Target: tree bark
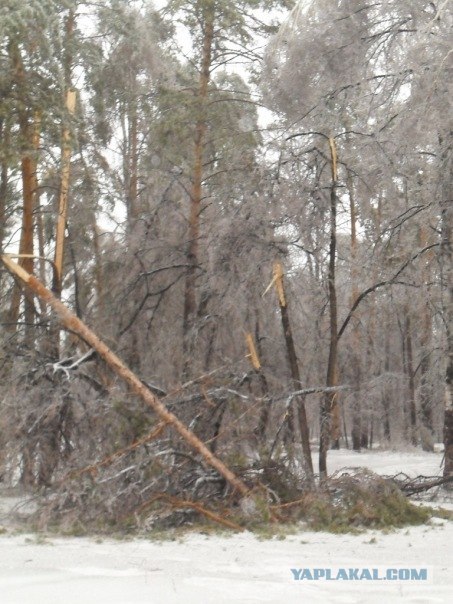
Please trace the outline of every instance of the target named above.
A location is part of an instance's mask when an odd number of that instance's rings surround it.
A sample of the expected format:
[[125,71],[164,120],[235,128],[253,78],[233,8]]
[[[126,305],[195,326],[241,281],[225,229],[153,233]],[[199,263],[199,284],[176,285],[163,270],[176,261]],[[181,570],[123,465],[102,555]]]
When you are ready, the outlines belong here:
[[408,418],[409,422],[408,429],[408,434],[411,444],[417,445],[417,426],[416,415],[415,388],[413,357],[412,330],[409,308],[406,305],[405,312],[405,321],[404,328],[406,356],[406,365],[405,370],[407,378],[408,388],[408,397],[409,409]]

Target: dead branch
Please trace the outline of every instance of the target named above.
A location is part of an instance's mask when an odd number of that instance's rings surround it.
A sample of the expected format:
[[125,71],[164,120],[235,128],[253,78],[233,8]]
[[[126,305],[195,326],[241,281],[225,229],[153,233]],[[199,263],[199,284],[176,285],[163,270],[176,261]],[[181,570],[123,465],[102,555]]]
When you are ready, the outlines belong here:
[[66,359],[63,359],[57,362],[48,364],[48,366],[52,368],[54,374],[58,373],[59,371],[63,372],[66,378],[70,380],[70,371],[78,368],[82,364],[89,361],[96,355],[96,352],[93,348],[88,351],[79,358],[74,357],[70,357]]
[[288,407],[292,399],[300,395],[304,395],[316,393],[325,393],[334,392],[347,389],[351,386],[348,385],[338,385],[340,386],[326,387],[314,387],[298,390],[291,393],[286,399],[287,403],[286,404]]
[[427,491],[433,488],[445,485],[453,482],[453,476],[435,477],[429,477],[420,475],[415,478],[412,478],[403,473],[396,474],[398,475],[385,478],[392,480],[405,495],[409,496]]
[[290,406],[294,398],[300,395],[304,395],[316,393],[326,393],[340,391],[350,387],[347,385],[339,385],[341,386],[327,387],[313,387],[295,391],[288,395],[285,399],[286,401],[283,416],[276,433],[269,455],[269,460],[272,456],[278,441],[279,437],[288,417]]
[[133,442],[129,445],[107,456],[100,461],[80,469],[69,472],[60,482],[60,484],[64,483],[65,481],[74,479],[88,473],[94,476],[97,472],[99,468],[105,467],[111,464],[128,453],[134,450],[156,438],[161,434],[163,430],[168,424],[165,422],[160,422],[151,432]]
[[157,495],[156,495],[149,500],[138,507],[135,513],[140,514],[158,500],[164,500],[171,504],[174,508],[187,508],[195,510],[209,519],[228,528],[243,532],[245,528],[207,509],[197,502],[184,500],[162,493]]

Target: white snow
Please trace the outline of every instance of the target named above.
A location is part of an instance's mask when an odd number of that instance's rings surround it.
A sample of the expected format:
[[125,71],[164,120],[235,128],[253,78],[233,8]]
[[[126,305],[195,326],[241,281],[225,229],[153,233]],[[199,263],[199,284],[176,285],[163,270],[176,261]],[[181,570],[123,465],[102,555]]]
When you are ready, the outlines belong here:
[[331,474],[339,469],[347,467],[365,467],[381,475],[394,475],[399,472],[403,472],[410,476],[414,477],[419,475],[432,476],[442,475],[442,453],[429,453],[416,450],[408,451],[391,451],[367,450],[359,453],[348,450],[333,450],[328,452],[328,469]]
[[[453,579],[451,571],[453,560],[453,523],[436,519],[429,525],[402,529],[386,534],[373,530],[359,535],[337,535],[302,531],[285,539],[260,540],[249,533],[220,536],[190,535],[181,540],[159,542],[142,539],[122,541],[81,538],[60,538],[7,534],[0,536],[0,604],[208,604],[251,603],[289,604],[314,603],[365,604],[403,602],[415,604],[453,602]],[[334,451],[329,454],[331,471],[344,466],[365,466],[384,474],[402,471],[414,475],[434,475],[440,472],[441,454],[376,452],[357,454],[346,451]],[[295,581],[290,568],[338,568],[393,567],[428,568],[433,574],[432,582],[316,581]]]

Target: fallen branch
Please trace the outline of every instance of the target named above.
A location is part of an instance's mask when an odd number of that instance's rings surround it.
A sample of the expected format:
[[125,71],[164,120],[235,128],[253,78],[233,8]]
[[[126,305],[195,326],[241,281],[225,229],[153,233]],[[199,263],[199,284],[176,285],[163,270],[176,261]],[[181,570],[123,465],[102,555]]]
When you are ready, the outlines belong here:
[[139,506],[139,507],[134,513],[139,514],[158,500],[164,500],[170,503],[174,508],[187,508],[195,510],[209,519],[228,528],[239,531],[244,531],[245,528],[212,512],[197,502],[195,502],[184,500],[162,493],[155,496],[148,501]]
[[77,369],[80,365],[91,360],[95,356],[96,352],[94,349],[90,349],[90,350],[78,358],[74,357],[70,357],[66,359],[63,359],[57,362],[48,364],[48,366],[52,368],[54,374],[60,371],[64,373],[66,378],[69,380],[70,379],[70,375],[69,371]]
[[[435,487],[442,486],[453,482],[453,475],[442,477],[428,477],[420,475],[415,478],[411,478],[404,473],[400,473],[395,476],[390,477],[386,477],[393,481],[404,494],[408,496],[427,491]],[[402,475],[405,478],[397,478]]]
[[340,386],[324,387],[315,387],[307,388],[295,391],[290,394],[286,397],[281,397],[286,399],[286,406],[288,407],[292,400],[294,398],[300,395],[306,395],[316,393],[327,393],[339,391],[344,390],[349,388],[351,386],[345,385],[338,385]]
[[105,467],[111,464],[121,457],[158,437],[162,433],[163,429],[167,426],[167,422],[160,422],[152,431],[129,445],[107,456],[97,463],[88,465],[83,468],[69,472],[60,482],[60,484],[88,473],[94,476],[97,472],[99,468]]
[[316,393],[326,393],[340,391],[350,387],[347,385],[338,385],[340,386],[326,387],[313,387],[295,391],[285,397],[285,407],[283,417],[279,426],[276,433],[269,455],[269,459],[271,459],[278,441],[281,432],[286,422],[289,412],[290,406],[294,398],[301,395],[306,395]]

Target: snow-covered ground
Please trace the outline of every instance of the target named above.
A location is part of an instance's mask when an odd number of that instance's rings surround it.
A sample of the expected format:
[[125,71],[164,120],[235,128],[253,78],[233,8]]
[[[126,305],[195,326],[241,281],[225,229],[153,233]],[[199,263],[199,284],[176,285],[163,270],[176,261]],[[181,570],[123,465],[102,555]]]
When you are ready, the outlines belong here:
[[[404,602],[423,604],[453,601],[453,522],[436,519],[430,525],[398,530],[387,534],[372,530],[359,535],[337,535],[301,531],[284,539],[261,540],[248,533],[220,536],[190,535],[181,540],[159,542],[142,539],[122,541],[76,538],[68,539],[27,535],[0,535],[0,604],[188,604],[267,603],[274,604],[327,603],[356,604]],[[441,454],[411,453],[371,453],[356,454],[346,451],[330,452],[330,471],[347,466],[365,466],[385,475],[401,471],[414,475],[434,475],[440,472]],[[428,567],[433,581],[295,581],[290,568],[338,568],[390,567],[419,568]]]
[[399,472],[403,472],[410,476],[414,477],[419,475],[432,476],[442,475],[442,463],[443,453],[429,453],[416,450],[405,452],[387,451],[383,452],[378,450],[366,451],[359,453],[344,449],[328,451],[328,469],[330,474],[344,467],[366,467],[373,471],[382,475],[394,475]]

